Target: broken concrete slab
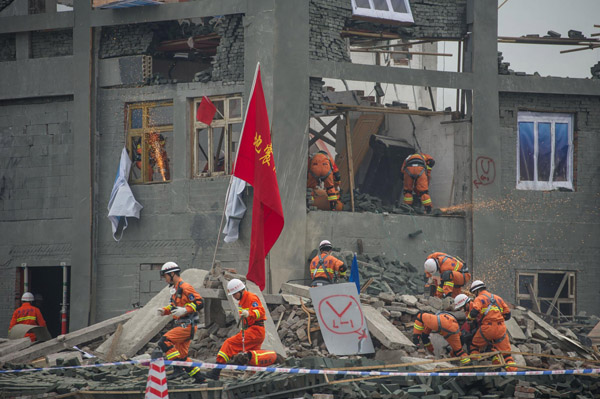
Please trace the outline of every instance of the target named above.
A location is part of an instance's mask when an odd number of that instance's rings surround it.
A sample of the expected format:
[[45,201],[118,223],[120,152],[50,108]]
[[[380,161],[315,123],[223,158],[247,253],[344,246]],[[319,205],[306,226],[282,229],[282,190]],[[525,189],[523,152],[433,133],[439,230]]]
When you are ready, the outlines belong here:
[[390,322],[376,309],[370,306],[362,305],[363,311],[367,324],[370,333],[382,343],[386,347],[390,349],[397,349],[402,346],[415,347],[411,340],[406,337],[400,330]]
[[550,337],[552,337],[557,340],[564,345],[569,349],[573,349],[575,348],[582,354],[586,355],[591,352],[589,349],[584,347],[576,341],[563,335],[556,329],[542,319],[533,312],[528,309],[527,314],[529,318],[535,321],[535,323],[548,333]]
[[60,352],[52,354],[48,354],[45,358],[46,362],[47,362],[48,366],[55,366],[59,364],[63,364],[63,363],[72,359],[77,359],[80,365],[83,360],[81,352],[75,351],[70,351],[68,352]]
[[[439,361],[441,362],[432,363],[418,364],[411,366],[418,370],[424,370],[428,371],[433,370],[439,368],[445,369],[455,367],[451,363],[447,362]],[[417,363],[422,362],[427,359],[405,356],[400,358],[400,362],[403,364],[410,363]]]
[[505,324],[511,340],[526,340],[526,337],[522,330],[517,323],[517,321],[513,318],[510,319],[505,321]]
[[296,284],[292,283],[284,283],[281,287],[281,292],[284,293],[288,294],[297,295],[306,298],[310,298],[310,294],[309,291],[310,287],[303,285]]
[[[135,312],[132,318],[123,325],[123,330],[116,346],[113,346],[115,356],[123,355],[127,358],[132,357],[162,329],[172,320],[172,316],[158,316],[156,313],[156,308],[168,306],[170,297],[170,289],[167,285],[142,308]],[[197,269],[188,269],[182,272],[181,277],[184,281],[195,287],[202,287],[203,283],[208,271]],[[100,357],[106,356],[110,352],[114,335],[98,347],[96,351]]]
[[8,340],[0,345],[0,357],[4,356],[8,354],[17,352],[22,350],[32,345],[34,343],[27,337],[18,339]]
[[9,329],[8,338],[12,340],[24,338],[26,334],[30,332],[36,334],[36,342],[44,342],[52,339],[51,335],[45,326],[44,327],[35,325],[19,324],[15,324],[10,331]]
[[43,356],[59,351],[66,348],[70,348],[76,345],[93,340],[106,334],[112,333],[117,328],[118,324],[129,320],[138,311],[133,311],[101,322],[70,333],[66,334],[45,342],[33,345],[17,353],[10,354],[0,357],[0,365],[8,362],[15,363],[25,363],[37,358]]
[[[282,343],[277,332],[275,325],[272,318],[266,305],[265,299],[261,292],[259,287],[254,283],[250,281],[246,281],[246,285],[250,292],[252,292],[257,295],[263,304],[266,312],[267,317],[265,323],[265,339],[262,345],[262,349],[268,349],[273,350],[282,356],[286,356],[286,349]],[[236,305],[234,314],[238,314]]]

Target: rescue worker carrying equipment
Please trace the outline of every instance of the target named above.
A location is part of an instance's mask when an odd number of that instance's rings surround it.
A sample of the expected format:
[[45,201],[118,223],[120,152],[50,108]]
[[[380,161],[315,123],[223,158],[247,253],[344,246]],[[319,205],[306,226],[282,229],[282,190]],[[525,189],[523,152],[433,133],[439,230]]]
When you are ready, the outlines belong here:
[[401,170],[403,174],[404,184],[404,195],[403,202],[408,205],[413,205],[413,191],[417,198],[420,198],[422,204],[425,209],[426,213],[431,213],[432,209],[432,201],[428,191],[431,178],[431,170],[435,163],[435,161],[430,155],[426,154],[417,153],[408,156],[403,163]]
[[[241,324],[241,331],[235,335],[225,340],[217,355],[216,362],[220,364],[230,363],[235,355],[241,352],[256,350],[260,350],[265,337],[265,330],[264,323],[266,319],[266,312],[258,296],[246,290],[244,283],[238,279],[231,279],[227,285],[227,294],[232,296],[238,303],[238,308]],[[206,373],[203,377],[218,380],[220,375],[221,369],[215,368]]]
[[459,258],[442,252],[434,252],[428,256],[424,264],[424,268],[426,275],[429,279],[428,284],[432,281],[433,274],[439,271],[441,280],[441,285],[437,285],[435,296],[441,298],[445,298],[449,296],[454,297],[461,293],[461,288],[469,282],[471,275],[465,262]]
[[[25,292],[21,298],[22,305],[14,311],[9,326],[9,331],[17,324],[33,325],[36,326],[45,327],[46,323],[39,309],[31,304],[34,300],[34,295],[29,292]],[[30,338],[31,342],[36,342],[36,337],[33,332],[29,332],[24,336]]]
[[452,313],[442,312],[435,314],[428,312],[419,312],[415,321],[413,329],[413,342],[417,347],[422,340],[425,348],[431,353],[435,351],[429,337],[430,333],[438,333],[448,342],[452,350],[451,357],[461,357],[461,365],[469,364],[471,360],[463,349],[460,337],[459,323]]
[[334,161],[333,162],[325,151],[320,151],[309,158],[308,169],[307,188],[314,189],[324,184],[331,210],[337,210],[339,199],[339,186],[341,178],[338,168]]
[[[156,308],[156,314],[160,316],[172,315],[175,321],[176,327],[170,330],[159,339],[157,347],[152,354],[152,358],[162,357],[164,353],[167,360],[191,361],[187,356],[191,339],[193,339],[199,319],[198,311],[204,307],[203,299],[196,291],[193,286],[183,281],[180,276],[181,268],[174,262],[167,262],[161,267],[160,275],[169,285],[171,294],[170,303],[167,307]],[[189,375],[199,381],[199,367],[185,368]]]
[[310,272],[312,281],[311,286],[314,287],[331,284],[337,281],[338,275],[345,278],[347,269],[347,266],[340,260],[331,255],[333,248],[331,242],[327,240],[322,240],[319,246],[320,254],[313,258],[310,264]]
[[241,352],[234,356],[231,363],[239,365],[245,365],[265,367],[272,365],[276,363],[283,363],[284,359],[282,356],[271,350],[251,350],[253,351]]
[[[467,321],[471,322],[476,321],[478,327],[473,336],[472,343],[474,348],[469,354],[478,354],[489,346],[495,351],[511,352],[511,347],[506,330],[505,321],[510,319],[511,315],[510,309],[504,300],[499,296],[493,294],[486,290],[485,284],[480,280],[475,280],[471,286],[471,292],[476,295],[475,299],[470,303],[470,310],[466,311],[467,317]],[[514,371],[518,371],[515,361],[510,354],[503,354],[506,370],[510,372]],[[501,364],[497,354],[493,359],[493,364]],[[465,301],[465,306],[468,302],[469,301]]]

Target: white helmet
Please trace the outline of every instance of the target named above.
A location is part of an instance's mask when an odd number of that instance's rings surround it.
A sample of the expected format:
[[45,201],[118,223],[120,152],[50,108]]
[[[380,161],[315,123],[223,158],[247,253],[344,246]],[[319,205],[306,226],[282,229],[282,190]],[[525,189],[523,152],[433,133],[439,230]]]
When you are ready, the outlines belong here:
[[473,292],[478,291],[476,290],[484,289],[486,288],[485,284],[480,280],[474,280],[470,288],[470,291]]
[[237,279],[233,278],[235,279],[230,280],[227,285],[227,291],[228,295],[232,295],[245,289],[246,288],[244,284],[241,280]]
[[437,264],[435,260],[430,258],[426,260],[424,264],[424,268],[425,272],[427,272],[431,274],[437,271]]
[[22,295],[21,300],[23,302],[32,302],[34,301],[34,297],[32,293],[28,292],[26,292]]
[[324,250],[330,250],[332,249],[332,245],[330,241],[326,240],[324,240],[320,242],[319,246],[319,250],[323,251]]
[[181,271],[180,267],[174,262],[166,262],[161,268],[160,273],[161,277],[168,273],[179,272]]
[[458,294],[454,299],[454,310],[458,310],[462,309],[465,305],[471,301],[471,298],[464,294]]

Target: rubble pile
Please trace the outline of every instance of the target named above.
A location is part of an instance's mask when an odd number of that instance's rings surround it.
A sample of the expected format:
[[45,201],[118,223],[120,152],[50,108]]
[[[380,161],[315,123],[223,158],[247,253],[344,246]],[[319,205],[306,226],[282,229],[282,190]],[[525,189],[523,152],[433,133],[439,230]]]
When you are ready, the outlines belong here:
[[591,73],[592,75],[592,79],[600,79],[600,62],[598,62],[590,68]]

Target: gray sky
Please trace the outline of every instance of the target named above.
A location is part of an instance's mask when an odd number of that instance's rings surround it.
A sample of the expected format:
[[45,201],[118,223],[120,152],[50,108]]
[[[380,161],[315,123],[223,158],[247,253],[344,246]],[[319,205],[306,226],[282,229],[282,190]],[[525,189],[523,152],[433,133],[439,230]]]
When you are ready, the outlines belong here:
[[[600,28],[594,28],[594,24],[600,25],[600,0],[510,0],[498,10],[498,35],[516,37],[528,34],[538,34],[543,37],[550,30],[560,33],[564,39],[570,29],[581,31],[588,38],[594,33],[600,33]],[[531,74],[537,71],[543,76],[554,76],[587,78],[591,77],[590,68],[600,60],[600,48],[563,54],[559,51],[575,48],[575,46],[512,44],[499,43],[499,51],[503,52],[504,62],[510,62],[510,69]],[[503,0],[499,0],[498,5],[502,4]]]

